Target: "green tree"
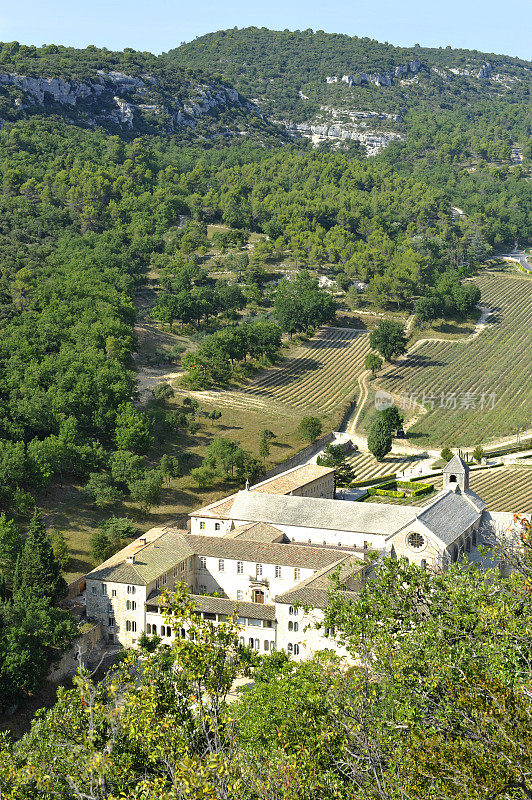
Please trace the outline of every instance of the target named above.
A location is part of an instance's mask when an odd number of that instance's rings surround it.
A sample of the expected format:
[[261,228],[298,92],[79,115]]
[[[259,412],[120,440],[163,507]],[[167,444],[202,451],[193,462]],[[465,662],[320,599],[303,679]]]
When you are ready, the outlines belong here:
[[36,510],[31,521],[21,554],[17,570],[17,582],[14,590],[18,592],[28,589],[40,596],[47,597],[55,602],[62,598],[66,590],[66,584],[61,574],[61,570],[58,562],[54,555],[51,541],[40,513]]
[[300,436],[311,444],[314,441],[321,435],[322,429],[322,424],[318,417],[311,416],[306,416],[302,418],[297,430]]
[[264,428],[261,432],[259,444],[259,457],[263,462],[269,457],[270,453],[270,440],[267,432]]
[[368,448],[378,461],[382,461],[385,456],[391,451],[392,443],[392,435],[390,427],[387,421],[381,417],[375,415],[371,425],[368,437]]
[[120,450],[132,451],[133,453],[142,454],[146,453],[151,445],[153,440],[151,436],[149,424],[145,415],[134,407],[132,403],[125,403],[120,406],[116,417],[115,438],[117,446]]
[[481,445],[477,445],[473,451],[473,459],[479,464],[485,456],[485,452],[482,447]]
[[370,345],[380,353],[386,361],[390,361],[394,358],[406,352],[406,340],[404,327],[399,323],[388,320],[383,320],[375,330],[370,333]]
[[448,462],[453,458],[453,454],[451,450],[447,447],[443,448],[440,454],[442,460],[446,462]]
[[3,577],[6,584],[12,584],[16,564],[22,550],[23,542],[19,531],[13,520],[7,518],[5,512],[0,515],[0,573]]
[[133,481],[129,486],[129,488],[132,500],[140,503],[142,508],[145,513],[149,511],[151,507],[160,503],[163,483],[163,476],[159,470],[154,469],[146,472],[144,476]]
[[376,354],[371,352],[366,355],[364,365],[366,369],[371,370],[373,378],[382,366],[382,359]]
[[70,554],[68,546],[63,534],[58,529],[52,529],[50,532],[50,538],[54,555],[59,567],[62,572],[66,571],[70,561]]
[[105,473],[91,473],[87,482],[83,490],[84,492],[98,508],[103,508],[109,504],[117,502],[121,496],[120,492],[113,482],[111,476]]

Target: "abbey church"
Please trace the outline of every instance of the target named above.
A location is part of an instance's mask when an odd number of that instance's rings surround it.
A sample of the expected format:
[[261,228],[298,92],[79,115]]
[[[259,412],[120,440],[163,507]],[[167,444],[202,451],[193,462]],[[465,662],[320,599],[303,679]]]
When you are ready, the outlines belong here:
[[[165,622],[163,593],[180,580],[188,585],[199,614],[216,623],[236,613],[242,643],[262,653],[281,648],[299,660],[325,648],[342,652],[331,630],[321,626],[334,575],[348,597],[356,595],[371,572],[370,553],[405,559],[426,569],[444,569],[465,555],[473,556],[484,528],[493,518],[483,501],[469,487],[469,466],[457,455],[443,469],[443,489],[429,502],[422,506],[348,501],[335,498],[334,469],[307,463],[192,512],[187,531],[171,526],[150,530],[86,576],[87,616],[104,624],[109,641],[134,647],[143,632],[169,642],[177,635],[187,636],[186,630],[175,630]],[[498,515],[504,524],[511,522],[511,515]]]

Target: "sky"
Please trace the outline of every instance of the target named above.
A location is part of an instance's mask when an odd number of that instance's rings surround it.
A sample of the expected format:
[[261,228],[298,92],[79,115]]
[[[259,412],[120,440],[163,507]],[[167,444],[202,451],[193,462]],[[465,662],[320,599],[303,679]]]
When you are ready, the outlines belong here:
[[330,3],[323,0],[269,0],[259,3],[253,0],[203,0],[199,2],[175,0],[33,0],[0,0],[0,41],[15,41],[37,45],[52,43],[83,47],[90,44],[115,50],[131,47],[138,50],[160,53],[209,32],[225,28],[254,26],[278,29],[312,29],[368,37],[400,46],[414,45],[463,47],[532,59],[532,0],[406,0],[336,0]]

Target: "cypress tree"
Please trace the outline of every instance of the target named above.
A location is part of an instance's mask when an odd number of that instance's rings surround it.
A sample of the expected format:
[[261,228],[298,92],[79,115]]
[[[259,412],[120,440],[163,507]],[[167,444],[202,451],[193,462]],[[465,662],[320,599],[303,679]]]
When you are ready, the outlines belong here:
[[27,587],[39,596],[46,596],[56,603],[63,596],[66,590],[66,583],[62,577],[60,567],[54,555],[51,541],[46,532],[45,525],[40,513],[36,510],[29,527],[27,535],[16,571],[17,592]]

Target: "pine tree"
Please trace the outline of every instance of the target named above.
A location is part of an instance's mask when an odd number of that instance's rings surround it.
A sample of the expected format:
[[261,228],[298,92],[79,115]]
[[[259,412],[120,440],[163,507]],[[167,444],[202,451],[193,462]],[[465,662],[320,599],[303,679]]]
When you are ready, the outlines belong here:
[[26,587],[40,596],[46,596],[56,602],[63,596],[66,590],[66,583],[62,577],[60,567],[54,555],[51,541],[46,532],[46,528],[40,513],[36,510],[29,527],[28,532],[16,570],[16,587],[18,592]]

